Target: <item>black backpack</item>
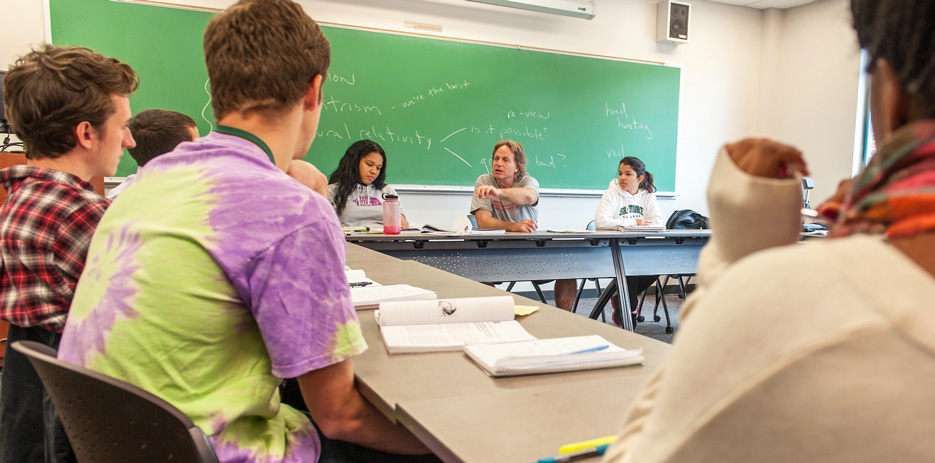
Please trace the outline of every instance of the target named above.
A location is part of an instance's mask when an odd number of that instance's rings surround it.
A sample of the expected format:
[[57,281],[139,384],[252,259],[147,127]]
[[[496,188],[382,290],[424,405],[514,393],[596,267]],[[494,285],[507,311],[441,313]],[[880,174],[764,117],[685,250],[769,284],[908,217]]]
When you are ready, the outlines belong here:
[[666,229],[709,229],[708,218],[695,211],[688,209],[674,211],[666,223]]

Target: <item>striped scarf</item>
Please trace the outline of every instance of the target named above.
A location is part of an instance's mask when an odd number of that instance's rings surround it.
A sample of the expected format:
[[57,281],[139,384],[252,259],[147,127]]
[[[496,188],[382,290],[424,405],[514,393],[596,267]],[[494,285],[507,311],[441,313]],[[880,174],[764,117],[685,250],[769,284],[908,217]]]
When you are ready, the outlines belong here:
[[935,231],[935,119],[912,123],[899,129],[892,136],[878,151],[863,172],[854,179],[849,193],[829,234],[830,237],[841,237],[856,233],[871,234],[885,234],[888,239],[910,237],[923,233]]

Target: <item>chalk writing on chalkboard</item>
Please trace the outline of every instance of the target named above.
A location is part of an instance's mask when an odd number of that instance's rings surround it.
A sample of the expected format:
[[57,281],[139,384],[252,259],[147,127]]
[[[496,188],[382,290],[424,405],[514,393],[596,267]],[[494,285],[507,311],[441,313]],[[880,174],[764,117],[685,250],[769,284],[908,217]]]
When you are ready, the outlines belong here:
[[[490,150],[499,139],[510,138],[524,144],[528,171],[545,188],[603,190],[614,172],[616,159],[625,155],[639,156],[653,173],[660,192],[673,192],[675,187],[680,81],[679,68],[565,53],[530,50],[524,46],[501,46],[323,24],[321,28],[331,43],[332,55],[323,91],[324,100],[316,138],[305,158],[327,174],[334,170],[349,145],[361,138],[372,138],[383,146],[388,156],[387,181],[395,185],[471,186],[478,175],[489,171]],[[172,109],[196,118],[202,135],[211,130],[214,119],[208,98],[202,39],[210,13],[102,0],[48,0],[51,36],[54,44],[87,46],[131,64],[141,77],[140,89],[130,97],[134,113],[150,108]],[[136,171],[136,164],[126,155],[117,170],[120,177]],[[126,37],[147,37],[145,47]]]
[[329,81],[337,83],[341,83],[353,86],[356,84],[356,80],[355,76],[352,72],[349,78],[347,77],[338,75],[333,73],[329,73],[328,76]]

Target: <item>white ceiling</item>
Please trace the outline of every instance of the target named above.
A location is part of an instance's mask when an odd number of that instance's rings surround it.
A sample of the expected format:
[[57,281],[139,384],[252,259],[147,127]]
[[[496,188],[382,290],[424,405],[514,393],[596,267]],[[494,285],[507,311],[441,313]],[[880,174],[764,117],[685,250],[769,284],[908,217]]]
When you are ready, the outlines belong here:
[[785,9],[805,5],[811,3],[817,0],[711,0],[720,3],[743,6],[760,9],[774,8]]

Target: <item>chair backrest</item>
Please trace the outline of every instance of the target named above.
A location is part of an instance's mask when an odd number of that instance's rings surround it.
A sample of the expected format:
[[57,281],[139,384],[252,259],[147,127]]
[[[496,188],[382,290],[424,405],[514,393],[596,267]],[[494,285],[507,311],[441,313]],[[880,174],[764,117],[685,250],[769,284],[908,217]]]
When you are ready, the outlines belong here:
[[0,367],[4,366],[3,365],[3,359],[5,356],[9,326],[9,323],[3,320],[0,320]]
[[28,357],[50,396],[79,462],[175,462],[218,463],[217,458],[205,434],[182,412],[164,400],[138,387],[94,371],[58,360],[54,349],[36,342],[20,341],[10,346]]
[[[24,153],[10,152],[0,152],[0,168],[4,168],[19,165],[23,165],[27,163],[27,160]],[[90,179],[89,182],[94,187],[96,192],[101,195],[104,195],[105,191],[105,186],[104,177],[96,176]],[[6,190],[0,187],[0,205],[6,200]],[[2,112],[0,112],[0,116],[2,116]]]
[[803,207],[809,209],[811,208],[809,199],[809,195],[810,191],[814,188],[814,180],[810,177],[802,177],[803,201]]

